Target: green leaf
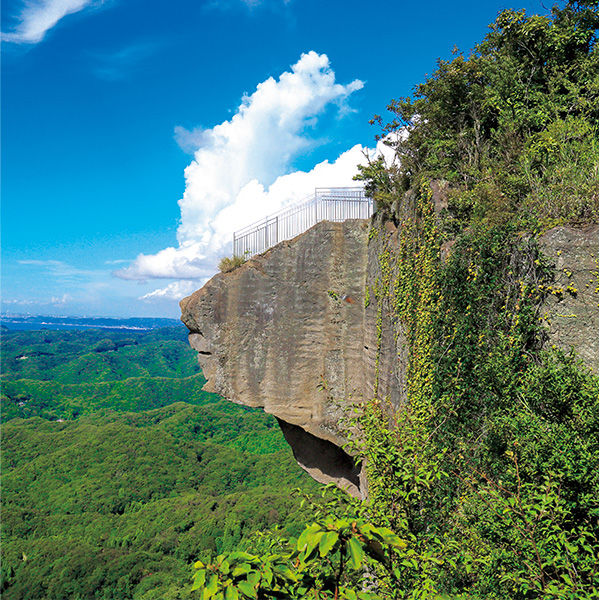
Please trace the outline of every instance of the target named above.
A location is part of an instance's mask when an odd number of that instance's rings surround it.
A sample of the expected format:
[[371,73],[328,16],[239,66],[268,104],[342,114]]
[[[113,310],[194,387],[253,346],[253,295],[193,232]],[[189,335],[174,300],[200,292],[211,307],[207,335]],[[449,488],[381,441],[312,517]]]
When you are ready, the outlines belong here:
[[239,593],[237,588],[233,586],[228,586],[225,591],[225,600],[238,600],[239,596]]
[[269,587],[271,585],[273,578],[273,573],[272,569],[267,566],[263,568],[262,577],[262,578],[266,583]]
[[193,576],[194,581],[193,585],[191,589],[194,590],[202,588],[204,586],[206,577],[206,570],[202,569],[195,573],[194,578]]
[[360,591],[362,592],[358,592],[357,596],[359,600],[382,600],[381,596],[380,596],[374,592],[364,591]]
[[236,551],[229,554],[227,558],[231,563],[239,560],[244,561],[255,561],[258,557],[248,553],[240,551]]
[[359,569],[362,563],[364,555],[363,549],[360,543],[356,538],[352,537],[348,541],[347,547],[349,551],[349,558],[350,566],[355,569]]
[[297,550],[302,551],[304,550],[307,544],[308,540],[308,528],[306,528],[301,534],[298,539],[297,544]]
[[238,577],[241,575],[245,575],[251,571],[252,571],[253,567],[248,563],[241,563],[234,568],[232,572],[232,576],[234,577]]
[[293,582],[297,582],[297,577],[292,570],[288,567],[284,565],[278,565],[273,568],[273,572],[278,575],[284,578]]
[[243,581],[237,584],[237,588],[246,596],[250,598],[257,598],[257,592],[255,588],[247,581]]
[[323,531],[319,531],[308,535],[308,542],[305,549],[305,554],[306,558],[317,548],[321,539],[325,535]]
[[321,558],[327,555],[335,545],[339,538],[339,534],[336,532],[328,532],[323,534],[320,540],[319,545],[319,552]]
[[215,594],[218,588],[218,575],[215,573],[211,575],[211,576],[204,590],[205,594],[204,593],[205,598],[209,598]]

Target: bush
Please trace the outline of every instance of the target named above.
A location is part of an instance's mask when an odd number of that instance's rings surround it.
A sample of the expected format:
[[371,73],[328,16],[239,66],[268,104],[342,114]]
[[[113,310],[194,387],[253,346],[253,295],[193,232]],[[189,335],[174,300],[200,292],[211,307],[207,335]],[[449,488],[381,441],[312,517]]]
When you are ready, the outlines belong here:
[[244,264],[248,260],[246,254],[240,256],[238,255],[234,255],[231,257],[224,257],[219,261],[218,266],[219,270],[224,273],[227,273],[232,271]]

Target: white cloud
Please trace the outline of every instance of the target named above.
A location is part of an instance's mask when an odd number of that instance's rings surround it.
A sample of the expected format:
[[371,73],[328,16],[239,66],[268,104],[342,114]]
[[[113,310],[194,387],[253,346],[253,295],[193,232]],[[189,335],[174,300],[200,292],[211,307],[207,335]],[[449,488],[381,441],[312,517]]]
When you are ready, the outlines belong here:
[[75,267],[63,261],[55,260],[44,260],[29,259],[16,261],[21,265],[41,268],[49,275],[53,277],[58,281],[66,284],[83,281],[95,276],[97,277],[101,272],[94,270]]
[[180,202],[181,222],[177,235],[178,246],[165,249],[154,255],[141,255],[128,267],[114,272],[119,278],[144,280],[150,278],[202,279],[213,274],[218,257],[222,255],[233,231],[285,205],[310,194],[317,187],[355,185],[351,178],[357,172],[356,165],[364,160],[358,145],[342,155],[333,163],[325,161],[308,173],[290,173],[293,162],[299,155],[318,143],[310,135],[319,117],[332,107],[343,113],[349,96],[364,85],[358,79],[346,85],[337,84],[327,56],[309,52],[278,79],[270,78],[258,85],[255,93],[244,97],[234,117],[208,130],[187,132],[181,128],[175,131],[187,143],[191,140],[202,145],[196,151],[192,163],[185,169],[186,189]]
[[16,305],[21,306],[38,304],[41,302],[31,300],[13,299],[2,299],[2,304],[11,305]]
[[115,275],[124,279],[141,280],[156,278],[170,279],[174,278],[187,279],[196,279],[208,277],[212,274],[212,267],[205,262],[206,257],[204,245],[198,242],[189,242],[182,244],[177,248],[171,247],[162,250],[154,255],[146,255],[140,254],[129,267],[114,272]]
[[23,299],[2,299],[2,304],[7,305],[25,306],[34,305],[42,306],[55,305],[64,305],[72,301],[73,297],[66,293],[61,296],[52,296],[50,300],[40,298],[35,300]]
[[17,43],[37,43],[42,41],[47,31],[54,27],[64,16],[78,12],[91,5],[100,3],[95,0],[27,0],[18,16],[18,23],[12,32],[2,33],[2,40]]
[[252,180],[241,189],[233,203],[221,209],[212,221],[213,235],[210,242],[217,248],[222,249],[231,241],[234,232],[288,205],[301,200],[313,194],[316,187],[351,187],[359,184],[352,179],[357,172],[357,165],[366,162],[365,153],[372,157],[375,151],[357,145],[343,153],[333,162],[325,161],[318,164],[309,172],[298,171],[278,177],[267,189],[256,180]]
[[292,160],[313,145],[305,133],[312,119],[322,113],[330,102],[341,103],[354,91],[362,87],[362,82],[355,81],[346,86],[337,83],[326,56],[311,52],[304,55],[292,68],[292,72],[284,72],[278,81],[271,78],[260,84],[251,96],[246,96],[233,118],[205,132],[206,144],[195,153],[195,160],[185,169],[186,189],[180,203],[182,223],[178,232],[178,240],[180,244],[190,240],[199,241],[204,237],[206,224],[223,206],[231,203],[245,184],[254,179],[267,186],[288,170]]
[[139,299],[144,301],[169,300],[179,301],[184,297],[190,294],[199,287],[197,283],[193,281],[184,281],[171,282],[166,288],[157,289],[142,296]]

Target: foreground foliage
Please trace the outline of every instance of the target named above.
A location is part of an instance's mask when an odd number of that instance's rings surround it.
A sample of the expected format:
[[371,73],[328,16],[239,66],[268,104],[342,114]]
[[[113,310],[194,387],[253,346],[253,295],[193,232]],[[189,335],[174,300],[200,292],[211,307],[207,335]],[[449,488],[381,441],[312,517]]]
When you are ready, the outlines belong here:
[[359,502],[343,497],[332,487],[323,489],[321,502],[309,499],[313,515],[317,520],[305,527],[299,538],[284,538],[279,532],[262,535],[258,542],[263,551],[260,555],[236,551],[218,556],[213,563],[196,562],[193,590],[201,590],[202,599],[223,600],[227,598],[303,598],[307,597],[355,600],[379,600],[381,580],[374,577],[376,572],[382,573],[391,580],[395,580],[398,572],[398,562],[407,544],[387,527],[372,525]]

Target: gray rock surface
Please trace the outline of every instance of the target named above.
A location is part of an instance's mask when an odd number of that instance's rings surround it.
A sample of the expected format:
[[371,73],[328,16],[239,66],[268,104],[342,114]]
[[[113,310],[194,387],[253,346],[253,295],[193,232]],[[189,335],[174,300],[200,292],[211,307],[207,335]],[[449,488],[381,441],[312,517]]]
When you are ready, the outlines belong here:
[[[350,220],[343,223],[322,222],[300,236],[277,245],[228,274],[217,274],[203,288],[181,302],[183,321],[190,330],[190,343],[198,351],[201,367],[208,382],[205,388],[243,405],[263,408],[287,424],[298,427],[319,440],[330,442],[337,447],[345,442],[340,426],[346,408],[353,398],[361,398],[364,390],[372,387],[370,365],[364,360],[365,348],[373,345],[365,342],[365,309],[364,295],[368,258],[368,220]],[[319,468],[308,466],[301,452],[296,451],[296,459],[320,481],[337,480],[357,494],[355,472],[339,475],[339,457],[331,457],[320,447],[323,463]]]
[[580,357],[595,373],[599,372],[599,226],[595,225],[580,229],[561,227],[553,228],[541,237],[540,243],[544,253],[552,262],[555,269],[554,293],[547,302],[544,323],[549,336],[549,342],[565,349],[575,348]]
[[[200,290],[181,301],[182,319],[190,330],[189,341],[198,352],[200,364],[208,381],[205,388],[237,403],[261,408],[277,417],[297,460],[318,482],[334,481],[355,495],[365,494],[360,467],[340,448],[346,442],[341,424],[352,402],[373,397],[376,380],[379,398],[388,398],[395,407],[405,401],[407,353],[403,339],[401,324],[393,321],[390,307],[382,303],[380,315],[380,353],[377,364],[378,308],[372,291],[380,274],[378,257],[385,246],[393,252],[399,244],[396,228],[388,222],[375,238],[369,239],[370,221],[353,220],[342,223],[322,222],[292,240],[281,243],[230,273],[216,275]],[[599,372],[599,226],[578,230],[562,227],[549,230],[540,240],[543,251],[555,263],[555,288],[564,291],[551,296],[546,306],[545,324],[550,343],[566,348],[573,346],[588,366]]]

